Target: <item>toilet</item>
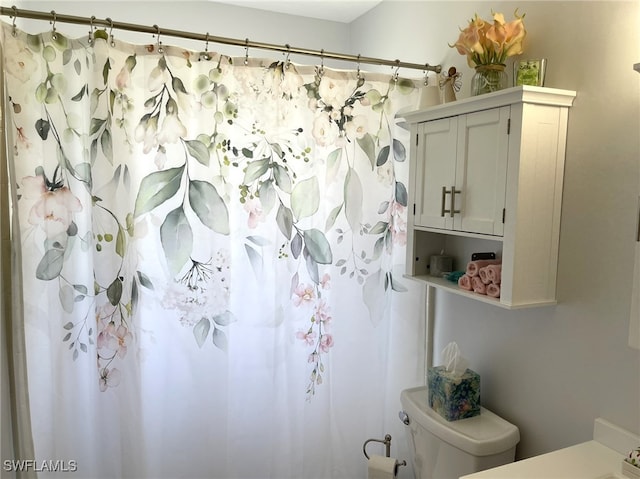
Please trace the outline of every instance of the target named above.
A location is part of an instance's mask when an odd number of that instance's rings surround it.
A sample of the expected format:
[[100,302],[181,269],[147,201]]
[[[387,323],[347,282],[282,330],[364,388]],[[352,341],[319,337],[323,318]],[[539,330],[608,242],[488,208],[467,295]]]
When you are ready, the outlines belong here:
[[520,438],[518,428],[485,408],[481,408],[480,415],[456,421],[449,422],[428,406],[427,386],[403,390],[400,394],[403,410],[400,414],[403,421],[407,426],[408,439],[411,449],[410,453],[416,479],[457,479],[461,476],[475,472],[513,462],[515,457],[515,448]]

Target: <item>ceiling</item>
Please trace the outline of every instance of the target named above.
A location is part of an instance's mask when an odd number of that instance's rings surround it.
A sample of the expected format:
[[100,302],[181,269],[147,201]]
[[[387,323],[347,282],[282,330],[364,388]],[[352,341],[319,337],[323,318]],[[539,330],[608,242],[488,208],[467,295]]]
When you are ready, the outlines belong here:
[[286,1],[258,0],[213,0],[215,2],[281,13],[327,20],[345,23],[349,23],[379,4],[383,0],[290,0]]

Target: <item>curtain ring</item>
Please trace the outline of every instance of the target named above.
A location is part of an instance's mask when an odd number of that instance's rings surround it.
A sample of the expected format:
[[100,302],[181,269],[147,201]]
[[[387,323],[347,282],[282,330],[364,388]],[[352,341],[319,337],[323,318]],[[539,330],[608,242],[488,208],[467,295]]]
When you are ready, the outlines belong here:
[[93,45],[94,39],[94,25],[93,23],[96,17],[94,16],[92,16],[90,20],[90,25],[89,36],[88,41],[89,45]]
[[154,25],[154,27],[156,30],[156,46],[158,53],[162,54],[164,51],[163,46],[162,48],[162,43],[160,39],[160,28],[158,25]]
[[12,26],[12,36],[17,36],[17,29],[16,25],[17,13],[17,9],[15,5],[11,7],[13,12],[13,14],[11,15],[13,19]]
[[109,33],[110,39],[110,45],[111,47],[115,47],[115,43],[113,33],[114,23],[112,19],[108,17],[107,19],[106,17],[106,21],[108,21],[110,25],[110,29]]
[[363,77],[361,74],[360,60],[361,56],[359,53],[357,56],[357,72],[356,77],[358,81],[359,81],[363,79]]
[[55,10],[52,10],[51,13],[52,17],[53,17],[51,21],[50,20],[50,24],[52,24],[52,39],[55,40],[57,39],[56,27],[56,23],[57,17]]
[[399,65],[400,61],[397,59],[395,60],[396,64],[396,68],[395,71],[393,75],[393,81],[397,83],[399,78],[399,70],[400,66]]
[[317,70],[318,75],[321,79],[323,77],[324,73],[324,49],[321,49],[320,57],[321,61],[320,67]]
[[205,47],[204,52],[202,52],[200,56],[200,60],[205,60],[207,61],[211,59],[211,58],[208,52],[209,42],[209,33],[207,32],[205,36]]
[[249,40],[247,37],[245,40],[245,55],[244,64],[245,66],[248,65],[249,61]]
[[290,63],[290,46],[289,44],[285,44],[287,50],[284,67],[285,69],[289,69]]
[[[428,70],[425,68],[424,72],[423,70],[424,75],[424,79],[423,84],[424,86],[428,86],[429,82],[428,75]],[[425,66],[428,67],[428,64]]]

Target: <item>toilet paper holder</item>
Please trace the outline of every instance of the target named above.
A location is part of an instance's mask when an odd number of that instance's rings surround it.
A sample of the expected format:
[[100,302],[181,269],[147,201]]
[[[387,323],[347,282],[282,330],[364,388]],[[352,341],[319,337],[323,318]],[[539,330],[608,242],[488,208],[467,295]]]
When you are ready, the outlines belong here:
[[[363,452],[368,461],[370,458],[366,449],[368,443],[373,442],[377,442],[381,443],[385,445],[385,457],[391,457],[391,442],[392,438],[390,434],[385,434],[384,440],[376,439],[372,438],[365,441],[363,445]],[[405,460],[401,461],[396,460],[396,470],[400,466],[406,466],[407,464]]]

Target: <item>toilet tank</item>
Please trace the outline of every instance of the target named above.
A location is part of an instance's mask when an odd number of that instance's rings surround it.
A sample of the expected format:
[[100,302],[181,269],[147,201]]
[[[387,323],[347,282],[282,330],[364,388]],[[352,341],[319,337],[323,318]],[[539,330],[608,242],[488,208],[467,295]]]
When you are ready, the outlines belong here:
[[407,434],[411,448],[411,458],[416,479],[457,479],[461,476],[475,472],[513,462],[515,457],[515,448],[520,439],[518,428],[485,408],[481,408],[480,415],[456,421],[448,422],[429,407],[427,386],[401,391],[401,404],[408,418]]

